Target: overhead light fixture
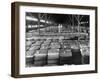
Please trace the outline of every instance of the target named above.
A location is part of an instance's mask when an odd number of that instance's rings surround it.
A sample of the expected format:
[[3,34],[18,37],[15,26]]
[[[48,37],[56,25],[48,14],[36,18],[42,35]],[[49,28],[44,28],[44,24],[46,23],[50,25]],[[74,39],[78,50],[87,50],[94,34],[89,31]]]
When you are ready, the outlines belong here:
[[26,16],[26,20],[37,21],[38,21],[38,19],[34,17]]
[[[26,20],[34,21],[38,21],[38,19],[34,17],[26,16]],[[45,21],[46,20],[41,19],[40,22],[45,23]],[[52,23],[50,21],[46,21],[46,23],[50,23],[48,24]]]

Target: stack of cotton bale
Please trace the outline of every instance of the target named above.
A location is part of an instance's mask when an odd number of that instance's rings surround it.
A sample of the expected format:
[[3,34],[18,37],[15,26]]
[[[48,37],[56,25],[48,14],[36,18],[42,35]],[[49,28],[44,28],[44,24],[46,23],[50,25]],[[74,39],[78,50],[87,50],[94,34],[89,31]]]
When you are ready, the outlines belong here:
[[61,49],[60,52],[60,65],[67,64],[72,64],[72,54],[71,49],[66,49],[68,48],[64,49]]
[[59,63],[59,49],[50,49],[48,50],[48,54],[47,61],[48,65],[58,65]]
[[85,46],[81,45],[81,49],[82,59],[82,63],[85,64],[89,64],[89,61],[90,51],[88,46]]
[[30,51],[26,51],[26,56],[25,54],[26,58],[26,63],[29,67],[30,66],[34,64],[33,62],[33,58],[36,51],[34,50],[28,50]]
[[34,55],[34,66],[43,66],[47,64],[47,50],[45,49],[40,49],[39,51],[38,49]]
[[71,45],[72,58],[72,63],[77,65],[78,64],[82,64],[82,57],[79,45]]
[[50,47],[52,49],[59,49],[60,47],[60,46],[59,42],[51,42]]

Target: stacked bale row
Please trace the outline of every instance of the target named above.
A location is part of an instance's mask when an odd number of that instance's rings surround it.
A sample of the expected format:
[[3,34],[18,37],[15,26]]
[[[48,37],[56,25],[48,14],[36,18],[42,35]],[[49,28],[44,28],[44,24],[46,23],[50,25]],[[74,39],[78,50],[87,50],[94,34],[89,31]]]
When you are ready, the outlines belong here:
[[26,51],[26,64],[32,66],[30,65],[37,66],[52,65],[58,65],[73,64],[89,64],[89,45],[86,45],[86,42],[84,45],[84,41],[79,41],[79,42],[76,40],[59,39],[58,39],[35,39],[37,40],[27,41],[26,40],[27,47],[25,48],[29,48]]

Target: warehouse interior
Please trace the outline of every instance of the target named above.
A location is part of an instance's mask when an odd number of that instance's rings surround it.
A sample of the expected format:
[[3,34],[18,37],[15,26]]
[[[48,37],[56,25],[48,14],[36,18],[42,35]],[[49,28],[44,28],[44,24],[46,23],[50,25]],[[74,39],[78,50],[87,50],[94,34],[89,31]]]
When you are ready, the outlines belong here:
[[25,20],[26,22],[26,40],[25,38],[26,47],[25,45],[26,50],[26,54],[25,52],[26,58],[25,56],[26,63],[26,67],[43,66],[49,66],[66,65],[86,65],[90,63],[89,57],[90,55],[90,48],[89,43],[90,31],[89,27],[90,27],[89,17],[91,16],[87,15],[71,14],[63,14],[45,13],[38,13],[26,12]]

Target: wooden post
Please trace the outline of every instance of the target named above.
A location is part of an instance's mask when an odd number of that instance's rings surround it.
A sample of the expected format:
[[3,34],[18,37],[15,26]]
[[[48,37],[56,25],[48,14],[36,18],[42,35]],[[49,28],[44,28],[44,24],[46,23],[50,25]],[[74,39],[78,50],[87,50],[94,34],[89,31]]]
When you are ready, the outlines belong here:
[[77,29],[78,27],[78,41],[79,41],[80,29],[80,15],[75,16],[76,19],[78,24],[77,27],[78,25]]
[[78,41],[79,41],[80,29],[80,25],[79,14],[77,18],[78,18]]
[[38,30],[40,36],[40,21],[41,15],[42,14],[38,13]]
[[74,30],[73,32],[74,28],[74,15],[72,15],[72,33],[74,33]]
[[46,24],[47,20],[47,14],[45,12],[45,31],[46,33],[47,22]]

